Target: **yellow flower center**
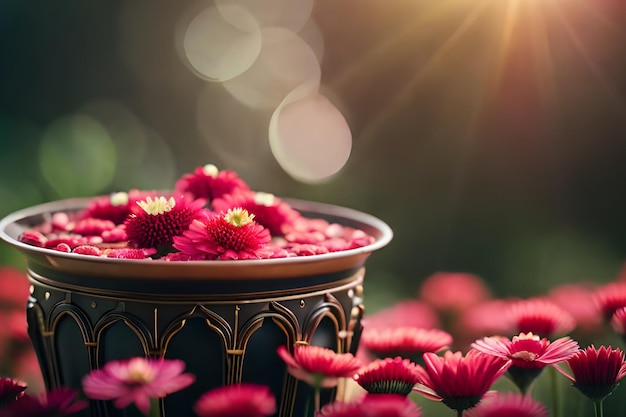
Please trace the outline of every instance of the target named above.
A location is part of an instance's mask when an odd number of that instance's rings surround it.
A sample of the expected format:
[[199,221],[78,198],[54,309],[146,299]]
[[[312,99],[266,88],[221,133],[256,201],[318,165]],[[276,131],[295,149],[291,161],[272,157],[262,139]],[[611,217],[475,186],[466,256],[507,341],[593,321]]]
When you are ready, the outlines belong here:
[[151,197],[147,197],[145,201],[138,201],[137,203],[147,214],[152,215],[159,215],[172,210],[175,206],[175,201],[172,196],[168,201],[165,197],[161,196],[153,200]]
[[229,209],[224,216],[224,220],[234,226],[239,227],[246,225],[252,222],[254,218],[254,214],[250,213],[246,210],[240,207],[236,207],[238,208]]
[[206,175],[216,178],[219,172],[218,168],[214,165],[212,164],[208,164],[204,166],[203,169]]
[[130,361],[128,365],[128,373],[126,377],[126,382],[133,384],[141,385],[149,383],[153,381],[155,376],[154,371],[150,366],[148,362],[142,359],[142,360],[135,359]]
[[513,359],[517,359],[526,361],[531,362],[535,360],[539,356],[536,354],[531,352],[525,351],[520,351],[512,354],[511,357]]

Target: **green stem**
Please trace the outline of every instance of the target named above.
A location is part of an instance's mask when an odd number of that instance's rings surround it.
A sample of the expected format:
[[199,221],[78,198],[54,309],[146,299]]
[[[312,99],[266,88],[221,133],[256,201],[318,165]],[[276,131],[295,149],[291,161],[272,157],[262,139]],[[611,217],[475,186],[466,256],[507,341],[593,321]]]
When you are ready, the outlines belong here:
[[463,411],[464,410],[460,409],[458,410],[457,411],[457,417],[462,417],[463,413]]
[[150,401],[150,409],[148,415],[148,417],[159,417],[161,416],[160,411],[160,400],[157,398],[151,398]]
[[601,400],[599,401],[594,401],[594,405],[595,417],[603,417],[603,401]]
[[550,367],[550,371],[551,387],[553,402],[553,417],[561,417],[561,408],[560,393],[559,388],[557,371],[554,367]]
[[320,394],[321,388],[320,390],[320,385],[316,385],[314,393],[315,413],[318,413],[320,410]]

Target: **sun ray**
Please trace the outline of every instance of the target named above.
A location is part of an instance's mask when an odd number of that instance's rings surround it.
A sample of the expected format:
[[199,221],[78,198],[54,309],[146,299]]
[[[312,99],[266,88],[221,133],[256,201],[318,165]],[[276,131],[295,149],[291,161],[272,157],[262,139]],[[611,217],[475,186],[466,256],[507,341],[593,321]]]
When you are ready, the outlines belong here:
[[574,29],[572,22],[569,21],[561,9],[554,7],[555,14],[559,23],[567,35],[578,53],[591,72],[597,82],[610,99],[619,107],[621,111],[626,111],[626,97],[619,93],[620,89],[614,84],[606,73],[593,59],[582,39]]
[[483,0],[475,5],[457,28],[453,31],[416,74],[403,85],[402,91],[395,95],[370,121],[364,128],[362,133],[363,137],[366,137],[376,130],[413,97],[414,91],[426,78],[431,72],[435,70],[447,53],[453,49],[462,37],[472,27],[483,12],[489,0]]

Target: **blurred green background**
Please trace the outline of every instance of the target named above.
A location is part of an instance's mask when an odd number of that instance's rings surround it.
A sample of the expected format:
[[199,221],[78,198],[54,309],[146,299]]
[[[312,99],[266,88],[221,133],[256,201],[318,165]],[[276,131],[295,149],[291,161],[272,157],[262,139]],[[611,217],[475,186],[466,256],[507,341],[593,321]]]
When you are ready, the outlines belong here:
[[[352,207],[375,215],[388,222],[396,234],[390,245],[372,256],[368,265],[367,304],[373,311],[394,299],[414,295],[421,281],[435,271],[468,271],[483,277],[498,296],[528,296],[541,293],[558,283],[587,280],[606,283],[617,275],[626,255],[626,196],[624,192],[626,143],[626,8],[617,0],[367,0],[267,2],[264,12],[294,13],[298,34],[311,45],[319,62],[320,90],[343,114],[352,134],[351,153],[343,169],[323,181],[298,181],[278,163],[270,148],[268,130],[275,107],[252,107],[233,96],[225,83],[210,81],[192,69],[180,49],[189,15],[212,6],[211,2],[136,0],[79,1],[3,0],[0,4],[0,215],[49,200],[138,188],[171,188],[178,176],[206,163],[237,171],[254,189]],[[22,259],[4,243],[0,249],[0,263],[22,266]],[[289,70],[291,64],[276,60],[274,71]],[[331,142],[320,145],[329,156],[336,152]],[[310,13],[305,20],[292,6]]]

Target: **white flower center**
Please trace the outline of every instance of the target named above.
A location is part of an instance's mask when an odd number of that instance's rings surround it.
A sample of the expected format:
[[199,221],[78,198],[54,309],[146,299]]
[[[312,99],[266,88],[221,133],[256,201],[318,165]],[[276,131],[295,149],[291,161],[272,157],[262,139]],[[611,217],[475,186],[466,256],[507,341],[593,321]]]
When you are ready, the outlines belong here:
[[208,164],[204,166],[203,169],[206,175],[216,178],[219,172],[218,168],[214,165],[212,164]]
[[275,196],[273,194],[264,192],[256,192],[254,195],[254,202],[259,205],[267,206],[271,206],[274,205],[275,200]]
[[120,206],[128,204],[129,198],[128,193],[124,192],[119,192],[115,193],[110,194],[110,202],[112,206]]
[[147,214],[152,215],[159,215],[172,210],[175,206],[175,200],[172,196],[168,201],[165,197],[161,196],[153,200],[151,197],[147,197],[145,201],[138,201],[137,203]]

